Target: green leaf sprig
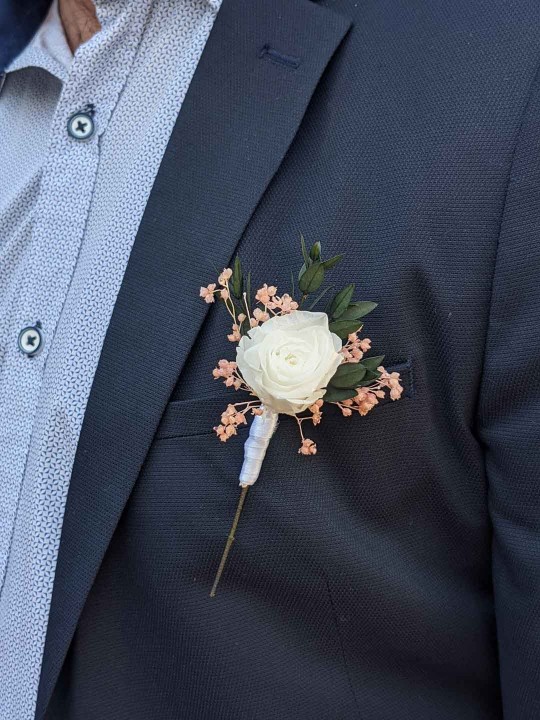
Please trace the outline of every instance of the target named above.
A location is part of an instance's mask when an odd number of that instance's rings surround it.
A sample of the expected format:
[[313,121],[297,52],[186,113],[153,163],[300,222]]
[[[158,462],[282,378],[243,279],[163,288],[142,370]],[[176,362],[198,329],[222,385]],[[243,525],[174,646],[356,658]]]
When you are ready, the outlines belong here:
[[[352,283],[344,287],[335,294],[329,303],[326,311],[329,317],[329,330],[345,341],[349,336],[362,330],[363,326],[362,319],[377,307],[377,303],[369,301],[352,301],[356,285]],[[357,363],[345,363],[340,366],[330,381],[328,388],[323,398],[327,402],[339,402],[355,397],[358,387],[367,387],[380,378],[381,374],[377,369],[382,363],[384,356],[367,357]],[[322,259],[321,242],[315,242],[308,251],[304,237],[300,236],[302,254],[304,262],[298,274],[298,286],[302,294],[301,306],[309,295],[319,290],[325,279],[325,273],[334,267],[343,259],[343,255],[336,255],[326,260]],[[331,289],[327,286],[317,297],[309,309],[313,309],[322,298]]]

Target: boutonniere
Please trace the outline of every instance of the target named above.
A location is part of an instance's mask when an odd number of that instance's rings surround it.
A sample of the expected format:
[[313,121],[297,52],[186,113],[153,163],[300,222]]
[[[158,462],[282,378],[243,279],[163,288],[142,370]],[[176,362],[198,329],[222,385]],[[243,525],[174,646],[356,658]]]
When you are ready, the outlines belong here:
[[214,429],[220,441],[225,442],[236,435],[238,427],[247,423],[248,414],[254,417],[245,443],[244,460],[239,479],[242,492],[210,595],[215,595],[235,534],[248,489],[258,478],[269,443],[277,427],[279,414],[295,417],[300,437],[299,453],[305,456],[316,455],[318,446],[304,433],[304,424],[320,425],[326,404],[336,405],[346,419],[354,414],[367,415],[388,392],[392,400],[399,400],[403,390],[398,373],[387,373],[382,363],[385,356],[366,355],[371,350],[371,340],[360,335],[363,329],[363,318],[376,307],[376,303],[353,300],[355,285],[349,284],[334,295],[324,312],[314,310],[331,288],[325,288],[312,301],[312,296],[320,291],[327,273],[342,260],[341,254],[323,261],[320,243],[315,243],[309,251],[301,237],[303,264],[295,284],[293,273],[291,293],[279,294],[277,287],[265,284],[251,297],[250,274],[245,275],[239,258],[219,275],[217,282],[200,288],[200,296],[208,303],[222,300],[232,320],[232,330],[227,338],[237,345],[235,360],[221,359],[212,375],[231,389],[247,391],[255,399],[228,405]]

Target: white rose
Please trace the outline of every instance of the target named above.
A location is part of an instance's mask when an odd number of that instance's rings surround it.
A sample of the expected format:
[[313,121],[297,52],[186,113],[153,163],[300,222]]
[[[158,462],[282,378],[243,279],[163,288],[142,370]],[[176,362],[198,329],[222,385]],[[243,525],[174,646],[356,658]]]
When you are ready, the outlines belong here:
[[320,312],[295,311],[290,314],[277,316],[252,329],[241,339],[237,348],[237,365],[244,379],[264,405],[278,413],[293,415],[304,411],[324,395],[327,384],[343,360],[341,352],[342,342],[328,327],[328,315]]

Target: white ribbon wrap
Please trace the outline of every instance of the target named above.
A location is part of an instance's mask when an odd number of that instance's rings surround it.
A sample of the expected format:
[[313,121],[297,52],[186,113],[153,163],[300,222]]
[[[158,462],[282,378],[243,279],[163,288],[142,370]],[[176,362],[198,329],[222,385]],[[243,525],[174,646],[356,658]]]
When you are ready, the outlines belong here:
[[251,425],[249,436],[244,445],[244,459],[240,475],[240,486],[246,486],[253,485],[259,476],[262,465],[270,440],[276,429],[278,421],[278,413],[263,407],[263,414],[255,416]]

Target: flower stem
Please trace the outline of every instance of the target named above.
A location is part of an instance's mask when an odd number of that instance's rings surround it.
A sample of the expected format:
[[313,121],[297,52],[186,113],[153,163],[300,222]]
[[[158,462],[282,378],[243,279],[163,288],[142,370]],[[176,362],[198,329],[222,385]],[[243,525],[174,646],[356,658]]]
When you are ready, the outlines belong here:
[[218,585],[226,563],[227,558],[233,542],[240,517],[249,486],[250,485],[243,485],[241,493],[234,518],[227,540],[221,559],[215,578],[210,594],[210,597],[215,597]]

